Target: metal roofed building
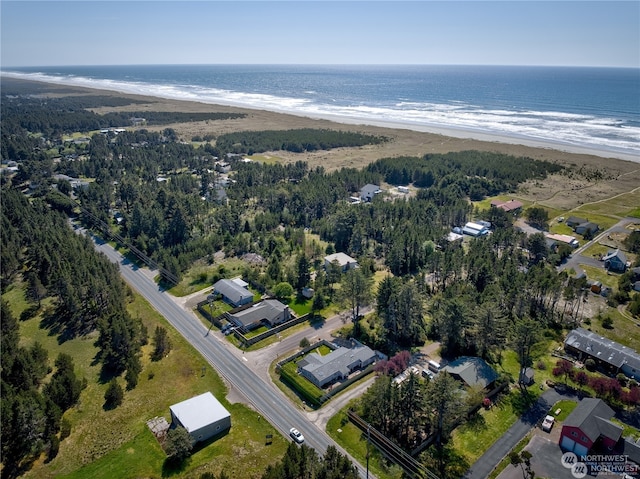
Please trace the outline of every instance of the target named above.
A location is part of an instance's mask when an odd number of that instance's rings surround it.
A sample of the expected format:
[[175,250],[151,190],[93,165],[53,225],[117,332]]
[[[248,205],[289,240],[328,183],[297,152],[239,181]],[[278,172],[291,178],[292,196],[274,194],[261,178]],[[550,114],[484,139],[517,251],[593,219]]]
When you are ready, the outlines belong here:
[[205,441],[210,438],[222,433],[231,427],[231,419],[230,414],[222,404],[213,396],[211,392],[207,392],[174,405],[170,406],[170,410],[172,421],[172,427],[181,426],[185,428],[192,438],[193,442]]
[[564,345],[566,351],[575,355],[582,361],[591,358],[600,366],[607,370],[612,374],[616,374],[621,372],[630,378],[640,381],[640,354],[636,351],[607,338],[596,334],[583,328],[577,328],[568,333]]
[[236,307],[251,303],[253,300],[253,293],[234,280],[222,279],[213,284],[214,294],[220,294],[225,301]]
[[372,201],[374,197],[382,192],[382,191],[378,185],[371,184],[367,184],[361,188],[360,192],[360,196],[363,201]]
[[262,301],[234,314],[228,314],[231,321],[240,327],[248,331],[257,328],[263,323],[272,327],[291,319],[291,313],[288,306],[275,299],[268,299]]
[[302,360],[298,364],[298,371],[305,377],[317,386],[321,388],[334,381],[347,378],[355,370],[364,368],[375,361],[376,353],[367,346],[363,345],[359,344],[354,348],[339,347],[330,353],[324,356],[314,353],[309,354]]

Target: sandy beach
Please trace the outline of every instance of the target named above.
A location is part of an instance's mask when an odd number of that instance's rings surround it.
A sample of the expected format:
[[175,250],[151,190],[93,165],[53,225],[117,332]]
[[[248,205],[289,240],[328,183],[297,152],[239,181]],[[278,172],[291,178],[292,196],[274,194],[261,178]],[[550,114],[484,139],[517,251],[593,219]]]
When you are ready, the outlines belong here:
[[47,83],[53,95],[87,94],[112,95],[142,100],[147,103],[129,105],[121,107],[95,109],[96,114],[112,111],[135,111],[144,116],[145,111],[216,112],[235,112],[247,114],[244,118],[230,120],[189,122],[158,126],[143,126],[150,130],[161,130],[168,127],[173,128],[183,140],[190,141],[194,136],[217,135],[231,132],[273,129],[320,128],[348,130],[386,137],[390,140],[378,145],[300,153],[279,151],[264,153],[282,162],[306,161],[312,166],[323,166],[327,171],[344,167],[360,168],[378,159],[442,153],[466,150],[489,151],[555,162],[587,171],[602,172],[602,181],[589,183],[578,177],[560,177],[546,181],[544,185],[532,184],[526,188],[528,199],[541,202],[552,197],[556,207],[574,207],[582,202],[594,201],[637,188],[640,184],[640,156],[557,144],[546,141],[434,126],[427,129],[413,125],[384,122],[377,124],[362,124],[361,120],[345,118],[316,118],[285,113],[198,102],[137,95],[114,91]]

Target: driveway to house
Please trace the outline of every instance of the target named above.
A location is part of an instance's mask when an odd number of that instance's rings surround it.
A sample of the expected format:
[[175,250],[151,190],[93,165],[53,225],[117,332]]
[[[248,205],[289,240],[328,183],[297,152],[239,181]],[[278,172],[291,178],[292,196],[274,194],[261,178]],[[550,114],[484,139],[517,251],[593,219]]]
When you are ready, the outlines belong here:
[[493,470],[498,464],[529,432],[544,417],[555,403],[561,399],[573,399],[578,400],[577,396],[564,394],[559,392],[554,389],[549,389],[540,396],[530,409],[525,412],[503,435],[499,437],[493,445],[477,460],[467,472],[464,477],[466,479],[486,479]]
[[572,252],[571,256],[562,264],[558,267],[558,271],[562,271],[566,269],[573,269],[576,273],[580,273],[584,271],[580,268],[580,264],[584,264],[600,268],[604,268],[602,261],[593,257],[586,256],[581,254],[593,244],[598,242],[612,233],[625,232],[629,232],[627,226],[632,223],[637,223],[639,219],[628,217],[621,220],[613,226],[602,232],[592,239]]

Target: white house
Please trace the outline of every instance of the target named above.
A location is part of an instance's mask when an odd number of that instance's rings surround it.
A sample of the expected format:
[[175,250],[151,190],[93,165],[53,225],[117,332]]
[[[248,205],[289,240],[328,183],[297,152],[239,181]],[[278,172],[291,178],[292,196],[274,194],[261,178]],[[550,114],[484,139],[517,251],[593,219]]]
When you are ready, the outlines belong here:
[[358,261],[344,253],[339,252],[329,255],[324,258],[324,262],[325,270],[327,270],[331,264],[335,261],[337,262],[343,272],[345,272],[350,269],[358,267]]
[[207,392],[171,406],[170,410],[172,421],[172,427],[183,426],[190,435],[194,443],[207,440],[231,428],[231,419],[230,414],[222,404],[213,396],[211,392]]

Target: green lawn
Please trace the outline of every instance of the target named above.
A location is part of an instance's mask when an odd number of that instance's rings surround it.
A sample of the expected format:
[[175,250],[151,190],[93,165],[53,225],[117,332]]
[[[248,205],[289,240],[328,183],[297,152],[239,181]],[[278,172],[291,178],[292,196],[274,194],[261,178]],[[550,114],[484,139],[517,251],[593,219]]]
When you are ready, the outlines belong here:
[[452,437],[453,445],[457,452],[463,455],[471,465],[512,425],[515,423],[519,416],[519,412],[516,411],[511,401],[514,395],[520,395],[519,391],[514,390],[510,394],[506,396],[489,410],[482,409],[467,422],[457,428],[454,432]]
[[[71,435],[61,442],[58,456],[49,463],[37,462],[24,478],[85,477],[110,479],[114,477],[124,478],[197,477],[206,470],[217,473],[224,469],[230,477],[258,477],[268,465],[276,461],[283,455],[288,443],[267,421],[261,420],[256,412],[239,403],[231,404],[226,401],[226,387],[218,375],[206,362],[146,301],[136,296],[128,308],[132,317],[141,319],[151,334],[159,324],[167,329],[173,347],[169,355],[158,362],[150,362],[151,344],[143,347],[142,358],[143,369],[136,389],[126,392],[123,404],[114,410],[106,411],[102,408],[107,384],[100,379],[100,366],[94,362],[97,350],[94,345],[96,334],[59,343],[57,337],[40,328],[40,316],[20,323],[21,341],[26,347],[38,340],[48,351],[51,364],[60,352],[70,354],[74,359],[76,374],[87,379],[87,388],[82,391],[79,404],[65,413],[65,418],[71,423]],[[205,391],[211,391],[231,413],[232,427],[228,434],[196,452],[180,471],[167,471],[164,467],[165,455],[146,425],[146,420],[162,415],[170,421],[169,406]],[[21,288],[14,288],[3,295],[16,317],[28,306]],[[273,445],[265,445],[265,434],[274,434]],[[124,390],[124,381],[119,380]]]
[[[556,422],[563,422],[572,411],[574,410],[578,403],[576,401],[568,400],[560,400],[553,405],[548,414],[555,416]],[[561,409],[560,413],[556,416],[555,411]]]
[[636,205],[640,204],[640,188],[636,190],[596,203],[585,204],[573,210],[572,214],[576,216],[584,217],[600,225],[602,230],[610,227],[599,222],[599,216],[605,220],[605,223],[612,222],[613,225],[616,221],[615,217],[619,218],[627,216],[636,216],[639,211]]
[[603,285],[613,289],[617,291],[618,287],[619,275],[615,273],[610,273],[603,267],[601,268],[588,265],[580,264],[580,268],[582,268],[587,276],[588,279],[594,281],[600,281]]
[[[367,449],[367,437],[362,431],[349,421],[346,412],[351,405],[349,405],[342,410],[328,421],[326,431],[332,439],[333,439],[362,465],[366,465]],[[371,446],[370,450],[369,469],[374,475],[380,479],[401,479],[403,473],[397,466],[391,467],[387,465],[387,462],[375,448]]]

